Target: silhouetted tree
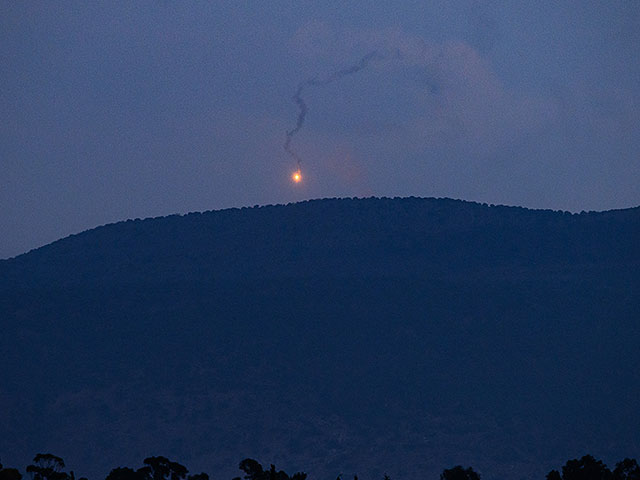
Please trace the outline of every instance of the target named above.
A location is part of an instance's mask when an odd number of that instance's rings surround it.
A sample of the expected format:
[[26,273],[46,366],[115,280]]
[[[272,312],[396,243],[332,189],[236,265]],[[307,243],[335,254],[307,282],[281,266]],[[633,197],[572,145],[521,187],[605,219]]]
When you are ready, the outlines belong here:
[[[75,475],[73,471],[70,471],[69,474],[69,479],[72,480],[76,480],[75,477]],[[77,480],[87,480],[87,478],[85,477],[81,477]]]
[[65,465],[63,459],[49,453],[44,454],[38,454],[34,457],[32,465],[27,466],[26,470],[31,476],[32,480],[73,480],[72,476],[63,471]]
[[[277,471],[273,464],[270,465],[270,469],[267,471],[264,470],[260,463],[252,459],[245,459],[240,462],[239,467],[245,473],[244,480],[306,480],[307,474],[303,472],[298,472],[291,476],[291,477],[282,470]],[[236,477],[232,480],[241,480],[240,477]]]
[[143,462],[146,466],[137,471],[149,480],[184,480],[188,473],[187,468],[177,462],[173,462],[162,456],[155,457],[147,457]]
[[108,475],[105,480],[145,480],[145,475],[140,472],[127,467],[119,467],[112,470]]
[[640,480],[640,466],[635,459],[626,458],[617,464],[613,472],[613,480]]
[[3,466],[1,462],[0,465],[0,480],[21,480],[22,476],[18,470],[14,468],[3,468]]
[[187,476],[187,480],[209,480],[209,476],[207,473],[203,472],[201,473]]
[[[239,464],[239,469],[245,473],[244,478],[246,480],[263,480],[265,473],[260,463],[253,459],[248,458],[243,460]],[[234,480],[241,480],[241,477],[235,477]]]
[[440,480],[480,480],[480,475],[474,471],[471,467],[466,468],[466,469],[459,465],[449,469],[445,469],[440,476]]
[[579,459],[569,460],[562,468],[562,476],[558,471],[553,470],[547,474],[546,479],[549,480],[612,480],[613,474],[602,461],[596,459],[590,455],[586,455]]
[[590,455],[585,455],[579,460],[569,460],[562,469],[563,474],[562,476],[563,480],[611,480],[612,474],[605,464],[601,461],[596,459]]
[[562,480],[562,477],[560,473],[556,470],[551,470],[546,476],[546,480]]
[[22,479],[22,475],[17,469],[13,468],[8,468],[0,470],[0,480],[20,480]]

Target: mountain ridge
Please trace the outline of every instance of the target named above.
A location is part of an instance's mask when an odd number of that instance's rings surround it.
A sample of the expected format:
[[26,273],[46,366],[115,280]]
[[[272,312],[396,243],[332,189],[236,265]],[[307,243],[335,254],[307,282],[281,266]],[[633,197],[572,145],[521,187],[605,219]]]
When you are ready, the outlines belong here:
[[84,235],[95,230],[112,227],[123,223],[156,221],[176,217],[186,217],[192,215],[204,215],[225,212],[234,212],[246,210],[257,210],[265,208],[279,208],[319,202],[336,201],[363,201],[416,200],[450,202],[458,202],[478,206],[502,209],[514,209],[535,212],[549,212],[566,215],[587,215],[631,212],[640,209],[640,205],[635,206],[602,210],[593,210],[577,212],[573,212],[560,209],[533,208],[513,205],[497,204],[458,199],[447,197],[377,197],[328,197],[278,204],[270,204],[236,207],[189,212],[182,214],[178,213],[151,217],[126,219],[95,226],[76,233],[73,233],[44,245],[29,250],[11,257],[0,259],[0,264],[7,262],[58,243],[75,237]]
[[484,205],[454,199],[326,199],[288,205],[226,210],[121,222],[83,232],[0,263],[0,318],[4,319],[0,347],[4,357],[0,378],[0,452],[6,464],[25,465],[38,450],[60,454],[79,474],[98,480],[119,462],[135,466],[147,455],[163,454],[200,470],[232,478],[238,460],[249,456],[291,471],[306,470],[316,479],[350,471],[369,478],[431,476],[456,463],[471,464],[487,478],[538,478],[567,459],[589,452],[610,461],[639,456],[637,399],[640,395],[640,324],[640,208],[581,214]]
[[[612,222],[635,222],[630,228],[637,228],[639,207],[626,209],[574,214],[560,211],[527,209],[522,207],[492,206],[458,200],[409,197],[405,199],[372,198],[366,199],[325,199],[282,205],[236,208],[124,221],[102,226],[69,236],[11,259],[0,260],[0,269],[23,264],[35,257],[43,261],[70,256],[67,260],[73,260],[73,251],[105,248],[99,243],[110,235],[109,241],[113,241],[112,260],[120,264],[132,260],[126,257],[126,251],[140,246],[131,243],[137,233],[145,230],[148,237],[141,239],[153,246],[153,235],[161,234],[175,243],[169,246],[182,254],[187,263],[191,260],[185,246],[192,245],[206,249],[202,242],[228,241],[227,235],[241,235],[247,248],[251,243],[251,234],[263,234],[252,222],[278,222],[277,217],[281,212],[291,214],[287,221],[277,223],[276,227],[285,230],[285,236],[300,238],[299,251],[305,250],[304,240],[310,240],[305,231],[339,232],[338,226],[331,226],[336,211],[323,214],[323,209],[331,209],[332,205],[349,205],[360,215],[367,215],[367,221],[383,221],[390,222],[392,234],[419,234],[424,238],[450,233],[454,234],[478,234],[472,230],[512,224],[516,216],[529,222],[524,228],[536,228],[536,223],[555,222],[557,228],[563,228],[566,223],[577,222],[587,223],[598,217],[606,217]],[[300,209],[312,210],[317,225],[308,222],[298,213]],[[401,245],[391,237],[386,247],[397,251],[411,247]],[[178,238],[181,227],[190,228],[191,235],[184,243]],[[295,251],[296,245],[286,244],[290,256],[299,262],[301,254]],[[352,234],[376,236],[377,232],[371,226],[368,230],[355,232]],[[446,218],[440,210],[445,206],[453,210]],[[228,247],[226,254],[238,257],[238,251]],[[401,204],[409,204],[407,211],[393,207]],[[274,245],[269,245],[271,255],[278,248]],[[242,219],[241,224],[234,224],[235,219]],[[251,267],[244,264],[245,273]],[[122,255],[117,255],[117,249],[121,249]],[[201,231],[196,231],[197,224],[201,227]],[[632,250],[633,246],[628,245],[626,250]],[[154,251],[156,258],[161,252]],[[462,216],[454,219],[453,214]],[[159,232],[153,231],[157,225]],[[339,272],[340,266],[334,266]],[[266,220],[258,219],[267,216]]]

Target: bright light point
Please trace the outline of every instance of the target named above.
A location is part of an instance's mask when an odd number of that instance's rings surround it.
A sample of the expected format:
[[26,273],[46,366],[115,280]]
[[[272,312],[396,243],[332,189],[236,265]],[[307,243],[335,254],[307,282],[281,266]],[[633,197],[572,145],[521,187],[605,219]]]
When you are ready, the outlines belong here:
[[302,180],[302,175],[300,170],[298,170],[294,172],[291,177],[293,182],[296,183],[300,183]]

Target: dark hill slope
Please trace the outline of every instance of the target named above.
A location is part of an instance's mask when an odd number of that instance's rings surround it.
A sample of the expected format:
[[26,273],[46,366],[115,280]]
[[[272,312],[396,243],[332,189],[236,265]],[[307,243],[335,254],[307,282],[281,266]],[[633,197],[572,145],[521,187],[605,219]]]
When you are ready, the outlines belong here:
[[78,234],[0,264],[0,303],[2,367],[0,371],[0,454],[4,463],[24,465],[36,451],[55,451],[79,473],[98,479],[118,464],[138,465],[147,454],[167,455],[222,479],[235,474],[235,464],[246,455],[290,469],[306,469],[316,478],[333,478],[340,472],[380,476],[385,471],[395,478],[436,477],[441,468],[467,462],[485,473],[484,478],[542,478],[550,468],[587,451],[611,461],[640,454],[640,348],[640,209],[578,214],[487,206],[457,200],[413,199],[330,200],[122,222]]
[[452,199],[409,199],[321,200],[289,205],[237,209],[123,222],[98,228],[72,236],[0,264],[16,283],[28,282],[29,286],[84,283],[86,279],[99,284],[119,284],[134,277],[147,281],[154,276],[160,281],[272,277],[395,275],[424,275],[425,271],[458,272],[481,268],[521,267],[626,262],[637,258],[638,246],[634,238],[639,228],[640,209],[633,209],[576,215],[550,211],[536,211],[513,207],[491,207]]

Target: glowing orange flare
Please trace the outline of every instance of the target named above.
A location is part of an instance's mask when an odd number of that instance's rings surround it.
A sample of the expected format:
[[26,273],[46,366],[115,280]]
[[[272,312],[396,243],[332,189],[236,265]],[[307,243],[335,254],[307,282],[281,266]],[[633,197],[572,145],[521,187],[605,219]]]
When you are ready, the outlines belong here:
[[302,180],[302,175],[300,170],[298,170],[294,172],[291,177],[293,182],[296,183],[300,183]]

